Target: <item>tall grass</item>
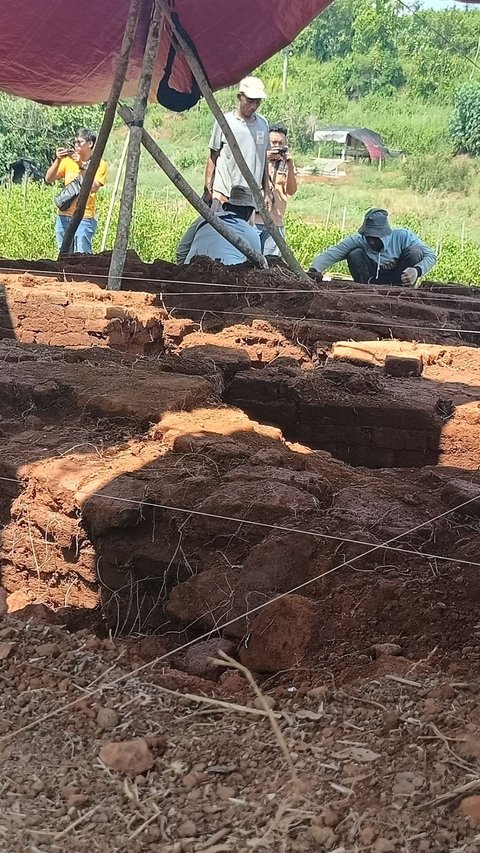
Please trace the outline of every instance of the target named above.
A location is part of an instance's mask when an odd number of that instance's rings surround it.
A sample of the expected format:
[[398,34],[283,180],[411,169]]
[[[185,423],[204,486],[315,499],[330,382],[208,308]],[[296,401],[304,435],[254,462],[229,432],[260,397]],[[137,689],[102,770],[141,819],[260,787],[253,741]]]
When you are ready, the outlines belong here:
[[[22,187],[0,188],[0,257],[17,259],[55,258],[57,254],[53,234],[54,221],[53,192],[51,188],[31,184],[25,196]],[[158,257],[172,262],[175,258],[175,248],[181,236],[195,217],[195,211],[172,195],[168,201],[158,199],[155,193],[140,192],[137,196],[131,234],[130,246],[148,263]],[[455,238],[448,234],[425,226],[421,217],[409,214],[396,218],[396,224],[412,228],[433,248],[440,248],[440,258],[430,277],[443,281],[454,281],[480,285],[480,246],[472,240]],[[287,240],[302,265],[307,268],[314,256],[339,240],[342,235],[338,219],[327,224],[323,221],[313,223],[305,221],[296,214],[288,214],[286,225]],[[109,198],[106,192],[98,202],[99,226],[94,242],[94,251],[99,250]],[[112,248],[118,214],[117,203],[106,248]],[[338,265],[337,270],[346,272],[346,265]]]

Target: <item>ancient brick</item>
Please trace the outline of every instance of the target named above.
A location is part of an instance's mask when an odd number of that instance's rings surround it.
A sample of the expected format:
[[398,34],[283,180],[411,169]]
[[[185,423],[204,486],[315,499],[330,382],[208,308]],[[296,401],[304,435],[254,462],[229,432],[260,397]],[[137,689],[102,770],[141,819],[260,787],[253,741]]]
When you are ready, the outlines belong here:
[[420,376],[423,371],[423,357],[407,357],[386,355],[384,367],[385,373],[394,377],[399,377]]

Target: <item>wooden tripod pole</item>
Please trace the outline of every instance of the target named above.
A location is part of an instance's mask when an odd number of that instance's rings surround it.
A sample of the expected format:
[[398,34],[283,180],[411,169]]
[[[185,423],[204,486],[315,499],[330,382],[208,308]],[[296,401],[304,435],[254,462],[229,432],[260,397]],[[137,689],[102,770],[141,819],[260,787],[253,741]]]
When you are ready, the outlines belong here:
[[107,143],[114,120],[118,101],[124,84],[130,56],[142,4],[142,0],[131,0],[120,52],[118,63],[108,100],[106,105],[102,123],[88,167],[84,175],[75,210],[66,230],[59,255],[60,258],[69,252],[79,224],[83,217],[86,205],[96,173]]
[[146,112],[153,73],[157,56],[160,31],[163,20],[163,14],[157,0],[153,0],[153,10],[148,33],[138,88],[133,107],[133,119],[129,125],[130,129],[125,174],[125,179],[123,187],[115,242],[111,258],[107,286],[108,290],[120,290],[122,277],[127,251],[138,177],[143,124]]
[[200,63],[190,47],[178,31],[172,18],[170,9],[166,0],[158,0],[162,6],[165,16],[191,70],[204,97],[220,127],[232,152],[239,169],[254,197],[257,209],[261,215],[264,223],[279,249],[283,258],[292,271],[311,284],[311,281],[296,259],[286,243],[265,206],[263,196],[245,160],[239,147],[234,134],[214,96]]
[[[142,144],[152,157],[187,200],[212,227],[247,257],[260,267],[267,267],[266,258],[255,251],[242,239],[231,230],[225,224],[203,201],[183,177],[173,164],[145,129],[142,129]],[[117,111],[126,124],[130,124],[133,117],[132,110],[127,106],[119,105]]]

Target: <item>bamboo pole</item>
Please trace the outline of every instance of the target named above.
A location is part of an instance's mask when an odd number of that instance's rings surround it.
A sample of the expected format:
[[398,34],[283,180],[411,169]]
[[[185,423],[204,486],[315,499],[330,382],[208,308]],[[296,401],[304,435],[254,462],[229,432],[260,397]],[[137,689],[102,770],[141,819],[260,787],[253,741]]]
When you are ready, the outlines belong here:
[[335,192],[334,190],[331,195],[327,214],[327,218],[326,220],[324,233],[327,234],[330,222],[331,215]]
[[122,193],[116,237],[110,263],[107,286],[108,290],[120,290],[122,277],[128,245],[133,210],[137,185],[141,148],[142,130],[147,107],[153,72],[157,56],[160,31],[163,19],[163,14],[157,0],[153,0],[153,12],[150,23],[137,92],[133,107],[133,119],[130,124],[129,138],[124,183]]
[[119,98],[125,81],[130,56],[142,4],[142,0],[131,0],[117,66],[109,97],[107,101],[101,127],[90,160],[89,165],[84,175],[80,192],[77,201],[76,207],[65,233],[59,255],[61,257],[69,252],[79,224],[83,217],[86,205],[96,173],[107,143],[113,123]]
[[108,210],[103,233],[100,250],[102,253],[105,249],[109,230],[114,207],[116,200],[125,163],[128,148],[129,136],[127,134],[121,154],[118,168],[111,196]]
[[172,32],[209,107],[223,132],[230,149],[239,169],[254,197],[257,209],[261,215],[264,223],[279,249],[283,258],[292,271],[311,285],[311,281],[296,259],[280,233],[265,205],[262,193],[243,156],[237,142],[234,134],[213,94],[202,67],[194,53],[178,31],[172,18],[171,13],[167,0],[158,0],[162,6],[166,18],[169,22]]
[[343,208],[342,219],[341,228],[341,232],[342,240],[345,234],[346,222],[346,216],[347,208],[345,205]]
[[[190,186],[173,164],[145,129],[142,129],[142,144],[155,161],[162,169],[172,182],[187,200],[208,223],[219,233],[247,257],[258,265],[265,268],[267,264],[266,259],[260,254],[256,252],[242,239],[231,231]],[[131,108],[119,104],[117,111],[120,116],[128,125],[131,121],[133,114]]]

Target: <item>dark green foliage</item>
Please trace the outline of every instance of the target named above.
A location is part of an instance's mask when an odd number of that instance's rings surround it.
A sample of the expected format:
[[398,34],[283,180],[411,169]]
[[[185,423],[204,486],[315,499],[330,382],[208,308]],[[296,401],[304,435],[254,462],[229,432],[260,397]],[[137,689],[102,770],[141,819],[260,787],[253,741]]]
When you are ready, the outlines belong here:
[[480,85],[476,83],[469,83],[460,88],[454,96],[454,108],[450,128],[452,141],[457,152],[465,153],[477,156],[480,152]]
[[72,140],[77,129],[83,125],[97,130],[102,120],[102,108],[97,106],[85,107],[46,107],[36,103],[8,96],[0,92],[0,176],[7,171],[11,162],[16,159],[25,157],[38,163],[43,172],[53,158],[55,148]]

